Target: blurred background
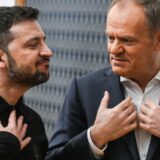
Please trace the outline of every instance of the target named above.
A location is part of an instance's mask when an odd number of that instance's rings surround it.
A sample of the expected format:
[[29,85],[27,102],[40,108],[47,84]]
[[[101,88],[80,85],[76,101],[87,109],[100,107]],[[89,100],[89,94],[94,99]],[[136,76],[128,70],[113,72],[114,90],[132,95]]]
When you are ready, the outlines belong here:
[[[11,0],[9,3],[9,0],[0,0],[0,5],[13,5],[14,2],[17,5],[23,5],[35,7],[40,10],[39,24],[40,23],[47,37],[47,43],[50,48],[54,53],[54,54],[51,60],[50,71],[50,78],[48,82],[44,84],[35,87],[31,89],[26,93],[24,97],[25,103],[30,106],[39,113],[43,120],[48,138],[50,138],[52,134],[56,120],[62,107],[66,92],[69,87],[71,82],[73,79],[86,74],[92,71],[102,68],[106,67],[108,63],[106,47],[106,38],[104,33],[105,29],[106,13],[110,0]],[[8,3],[10,4],[3,4]]]

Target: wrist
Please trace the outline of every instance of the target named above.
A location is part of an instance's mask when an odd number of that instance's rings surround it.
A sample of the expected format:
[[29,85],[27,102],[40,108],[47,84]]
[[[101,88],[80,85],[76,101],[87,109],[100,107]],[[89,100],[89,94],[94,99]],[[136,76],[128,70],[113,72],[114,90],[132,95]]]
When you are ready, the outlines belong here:
[[108,142],[106,139],[105,140],[103,136],[100,131],[99,133],[99,129],[96,128],[98,127],[93,126],[91,127],[90,128],[90,134],[92,141],[97,148],[102,149],[105,147]]

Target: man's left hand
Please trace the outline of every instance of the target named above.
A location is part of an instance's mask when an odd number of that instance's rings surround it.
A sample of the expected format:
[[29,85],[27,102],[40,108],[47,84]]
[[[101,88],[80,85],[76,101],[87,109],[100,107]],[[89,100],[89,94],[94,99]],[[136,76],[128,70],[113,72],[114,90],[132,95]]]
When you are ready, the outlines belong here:
[[160,106],[156,105],[155,103],[150,100],[148,100],[142,105],[141,110],[141,112],[139,114],[139,124],[140,128],[141,128],[153,135],[157,137],[160,137]]

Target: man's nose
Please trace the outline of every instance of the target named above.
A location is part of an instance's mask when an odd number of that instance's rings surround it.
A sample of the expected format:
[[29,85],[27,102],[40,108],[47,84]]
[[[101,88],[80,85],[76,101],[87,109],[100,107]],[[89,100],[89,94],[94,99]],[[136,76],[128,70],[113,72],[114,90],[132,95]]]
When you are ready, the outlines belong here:
[[46,56],[50,57],[54,54],[53,53],[49,47],[45,44],[44,45],[42,49],[41,48],[40,55],[42,56]]
[[114,42],[108,44],[108,50],[110,54],[118,54],[123,52],[123,47],[121,43],[117,40],[114,40]]

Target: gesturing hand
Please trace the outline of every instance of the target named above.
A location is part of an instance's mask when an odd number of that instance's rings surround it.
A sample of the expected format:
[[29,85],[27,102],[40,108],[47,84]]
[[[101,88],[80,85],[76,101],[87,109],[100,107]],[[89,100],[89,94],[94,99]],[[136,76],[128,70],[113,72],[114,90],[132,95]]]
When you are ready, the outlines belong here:
[[140,119],[139,125],[140,127],[151,134],[156,136],[159,137],[160,137],[160,107],[158,106],[150,100],[148,100],[142,105],[141,110],[141,112],[139,114],[139,121]]
[[99,108],[97,114],[96,119],[94,124],[91,128],[91,137],[93,142],[98,148],[102,148],[107,142],[114,140],[124,135],[133,130],[137,127],[137,116],[134,105],[133,105],[131,97],[129,97],[124,100],[116,106],[113,108],[107,108],[109,99],[109,95],[108,92],[105,92],[105,93],[104,97],[103,97]]
[[31,138],[30,137],[24,138],[27,130],[27,124],[23,124],[23,116],[20,116],[16,121],[16,114],[15,110],[11,112],[8,120],[8,124],[5,128],[0,122],[0,131],[3,131],[8,132],[14,135],[18,138],[19,142],[20,142],[21,148],[22,149],[26,146],[28,145],[31,140]]

